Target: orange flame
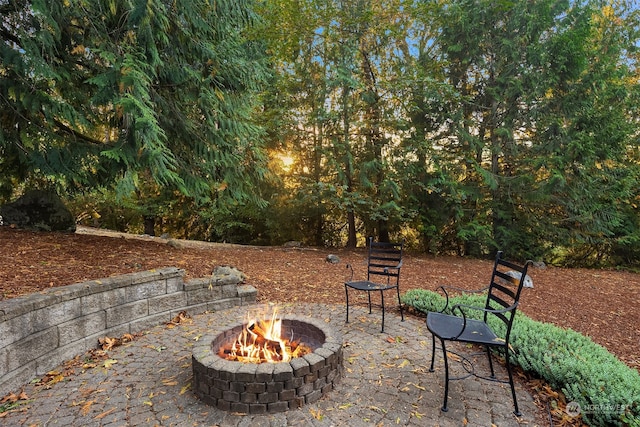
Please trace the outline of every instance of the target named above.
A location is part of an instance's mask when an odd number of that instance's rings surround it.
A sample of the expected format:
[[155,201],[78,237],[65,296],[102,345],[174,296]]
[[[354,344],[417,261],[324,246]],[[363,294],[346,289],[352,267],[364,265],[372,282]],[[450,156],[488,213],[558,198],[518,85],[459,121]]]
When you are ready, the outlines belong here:
[[275,310],[269,319],[253,319],[248,321],[235,341],[228,347],[222,347],[219,352],[220,356],[228,360],[232,360],[250,363],[264,363],[289,362],[292,358],[302,356],[311,352],[311,349],[306,345],[292,339],[281,338],[282,324],[282,319],[277,317],[277,310]]

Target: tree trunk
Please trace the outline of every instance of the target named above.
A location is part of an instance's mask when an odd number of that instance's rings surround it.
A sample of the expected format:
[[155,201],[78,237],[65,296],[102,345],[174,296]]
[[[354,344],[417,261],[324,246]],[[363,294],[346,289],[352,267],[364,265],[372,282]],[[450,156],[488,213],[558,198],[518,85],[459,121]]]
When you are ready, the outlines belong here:
[[356,248],[357,243],[356,230],[355,219],[355,215],[353,211],[349,211],[347,214],[348,226],[348,233],[347,248]]
[[156,218],[153,216],[144,216],[144,234],[151,236],[155,236],[155,226]]

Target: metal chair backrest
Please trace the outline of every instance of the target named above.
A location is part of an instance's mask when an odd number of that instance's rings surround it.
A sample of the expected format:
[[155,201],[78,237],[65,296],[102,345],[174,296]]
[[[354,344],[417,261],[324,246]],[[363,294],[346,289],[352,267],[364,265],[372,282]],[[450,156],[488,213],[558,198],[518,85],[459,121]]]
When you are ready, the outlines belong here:
[[489,315],[494,315],[505,323],[505,339],[507,343],[510,334],[520,297],[531,261],[527,261],[523,266],[517,265],[502,258],[503,252],[499,251],[496,256],[495,262],[488,291],[485,308],[498,311],[513,307],[513,309],[502,312],[484,312],[484,322],[486,323]]
[[372,276],[385,276],[389,284],[391,280],[395,281],[394,285],[398,285],[402,263],[403,250],[404,242],[398,243],[378,242],[374,242],[371,236],[369,242],[368,265],[367,270],[367,280],[375,282]]

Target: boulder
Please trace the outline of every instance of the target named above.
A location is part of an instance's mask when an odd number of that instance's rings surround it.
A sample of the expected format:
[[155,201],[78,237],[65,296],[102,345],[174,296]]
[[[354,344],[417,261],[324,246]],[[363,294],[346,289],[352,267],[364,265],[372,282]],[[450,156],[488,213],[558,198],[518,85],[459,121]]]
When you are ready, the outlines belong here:
[[[523,286],[527,288],[533,288],[533,282],[532,278],[528,275],[526,275],[524,280],[524,284]],[[513,278],[519,281],[522,275],[522,274],[518,272],[511,270],[506,272],[506,274]]]
[[244,282],[246,276],[241,271],[234,267],[230,266],[216,266],[212,272],[211,281],[218,284],[238,284]]
[[42,190],[31,190],[13,202],[0,206],[0,216],[4,225],[11,225],[20,228],[44,231],[60,231],[75,232],[76,226],[75,219],[59,197],[53,192]]
[[286,242],[282,245],[286,248],[301,248],[302,246],[302,242],[298,241],[289,241],[287,242]]
[[340,262],[340,258],[336,255],[332,254],[330,254],[325,257],[326,262],[333,264],[336,264]]

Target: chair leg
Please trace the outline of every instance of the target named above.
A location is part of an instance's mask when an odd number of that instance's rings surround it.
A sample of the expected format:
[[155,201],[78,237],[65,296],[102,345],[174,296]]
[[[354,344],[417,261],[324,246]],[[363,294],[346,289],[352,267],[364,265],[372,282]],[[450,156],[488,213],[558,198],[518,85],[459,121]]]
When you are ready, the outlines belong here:
[[348,286],[346,285],[345,284],[346,302],[346,323],[349,323],[349,297]]
[[369,314],[373,313],[372,312],[372,308],[371,295],[371,291],[367,291],[368,296],[369,310]]
[[444,400],[443,405],[441,409],[444,413],[448,411],[447,403],[448,397],[449,379],[449,375],[448,360],[444,339],[440,339],[443,351],[444,360],[445,368],[445,383]]
[[380,292],[381,296],[382,322],[382,327],[381,332],[384,332],[385,311],[384,296],[384,291],[381,290]]
[[491,350],[489,346],[485,346],[485,347],[487,354],[490,370],[491,375],[490,376],[491,378],[495,378],[495,374],[492,359],[491,354]]
[[431,365],[429,369],[429,372],[434,372],[434,363],[436,347],[435,346],[435,335],[432,334],[432,352]]
[[519,417],[523,414],[519,410],[515,390],[512,371],[511,366],[509,360],[509,349],[505,347],[505,359],[511,390],[514,406],[514,414]]
[[399,307],[401,315],[401,321],[404,321],[403,309],[400,297],[399,288],[398,286],[396,289],[397,290],[398,302]]

